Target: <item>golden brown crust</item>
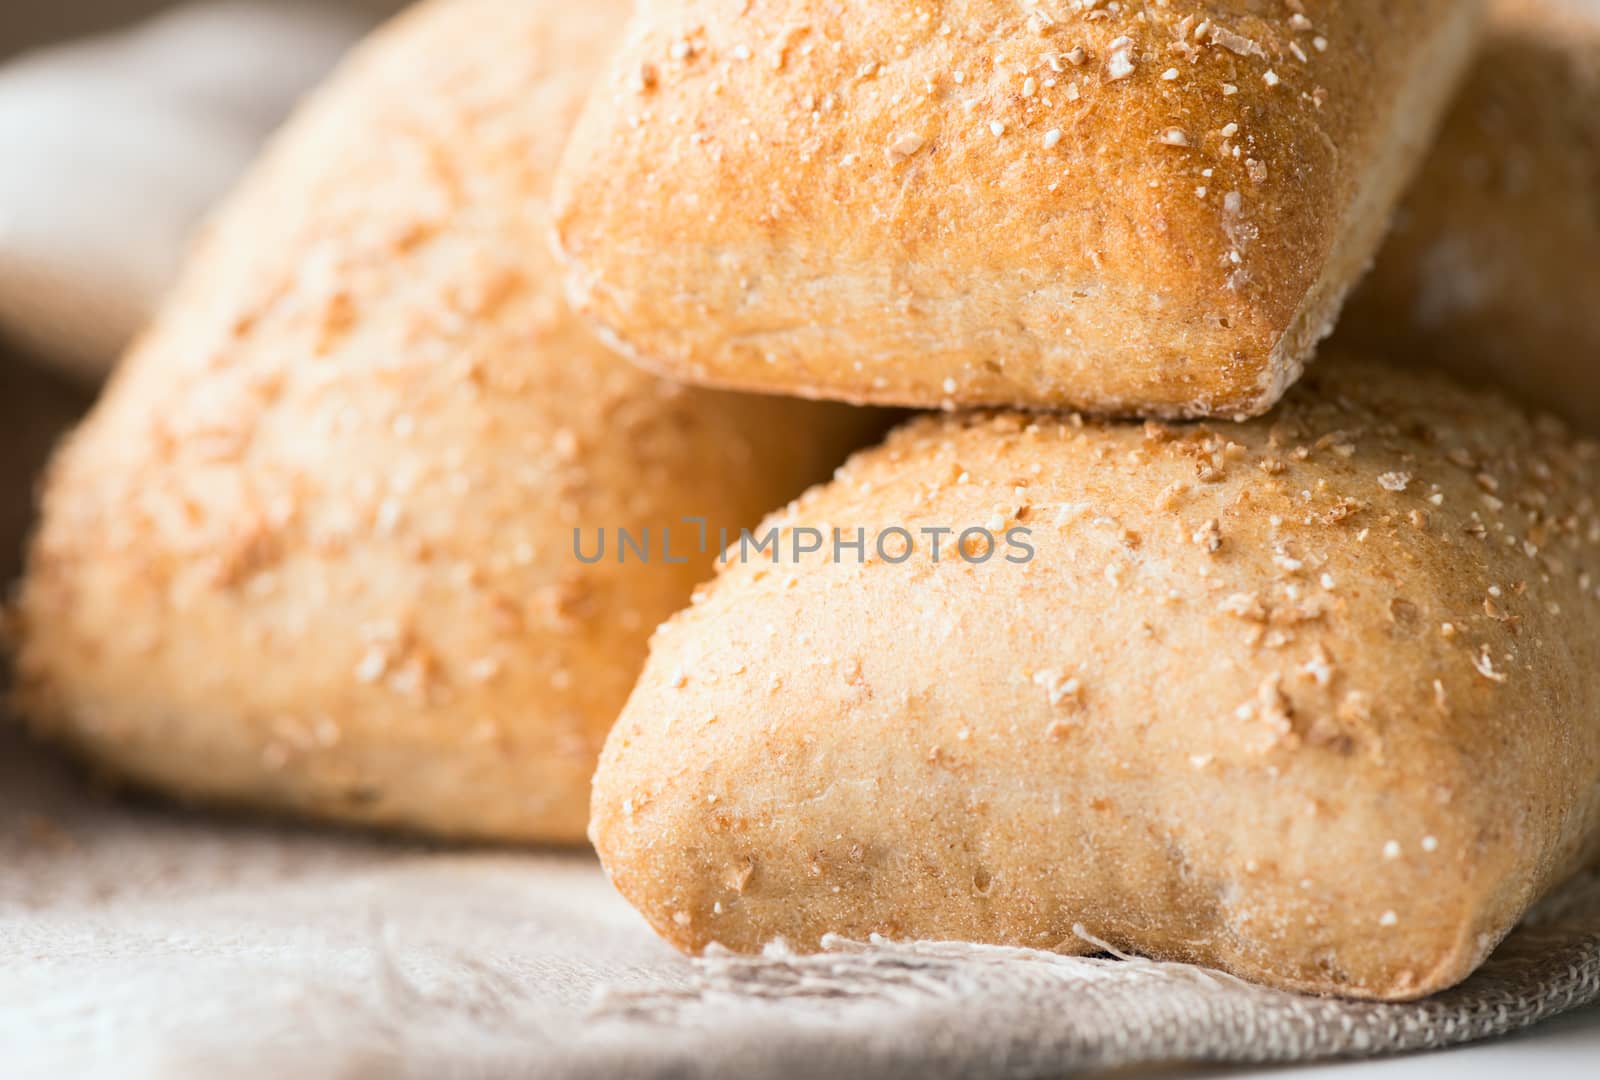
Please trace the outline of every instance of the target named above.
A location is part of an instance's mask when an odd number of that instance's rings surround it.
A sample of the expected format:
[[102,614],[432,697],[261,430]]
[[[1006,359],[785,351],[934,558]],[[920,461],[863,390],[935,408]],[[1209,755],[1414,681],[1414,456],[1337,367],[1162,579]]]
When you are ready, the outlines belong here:
[[[681,516],[745,525],[829,472],[867,434],[856,410],[686,390],[649,378],[599,347],[565,310],[545,248],[549,178],[564,135],[627,10],[624,0],[559,9],[557,3],[446,0],[425,5],[379,35],[294,124],[216,223],[169,307],[53,468],[21,607],[23,701],[38,724],[122,776],[185,796],[453,835],[521,840],[581,840],[594,759],[644,657],[646,637],[710,571],[711,557],[684,550],[696,531]],[[678,527],[677,564],[582,565],[573,554],[573,529],[631,529]]]
[[1006,404],[1169,415],[1259,413],[1279,397],[1331,324],[1346,290],[1366,263],[1471,51],[1479,5],[1458,0],[1258,3],[1183,0],[1167,4],[1021,4],[1006,0],[847,4],[806,0],[670,0],[642,7],[611,74],[585,112],[557,180],[557,235],[574,301],[639,362],[667,374],[711,384],[905,405]]
[[1270,417],[1240,425],[1166,427],[1008,414],[919,419],[772,521],[789,527],[1031,530],[1032,562],[971,564],[950,554],[935,566],[927,539],[904,566],[812,555],[799,563],[735,562],[657,637],[644,675],[601,757],[591,834],[617,887],[676,946],[754,950],[777,935],[808,949],[825,933],[970,940],[1076,951],[1086,948],[1074,927],[1129,951],[1198,962],[1293,990],[1388,999],[1416,998],[1464,979],[1540,895],[1596,853],[1600,832],[1600,593],[1600,448],[1448,382],[1329,358]]
[[1600,18],[1595,7],[1570,0],[1496,0],[1484,49],[1370,276],[1358,290],[1340,327],[1340,340],[1401,360],[1434,362],[1470,379],[1501,383],[1586,429],[1600,432],[1600,256]]

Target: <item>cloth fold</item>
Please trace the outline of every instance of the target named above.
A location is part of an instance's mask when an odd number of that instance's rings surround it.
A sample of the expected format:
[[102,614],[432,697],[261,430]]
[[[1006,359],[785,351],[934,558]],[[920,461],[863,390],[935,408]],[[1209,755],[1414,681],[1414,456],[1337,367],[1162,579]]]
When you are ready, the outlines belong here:
[[0,329],[32,352],[91,382],[101,378],[150,314],[172,278],[193,228],[255,157],[262,141],[368,26],[372,16],[337,6],[227,0],[183,7],[132,30],[23,57],[0,70],[0,261]]

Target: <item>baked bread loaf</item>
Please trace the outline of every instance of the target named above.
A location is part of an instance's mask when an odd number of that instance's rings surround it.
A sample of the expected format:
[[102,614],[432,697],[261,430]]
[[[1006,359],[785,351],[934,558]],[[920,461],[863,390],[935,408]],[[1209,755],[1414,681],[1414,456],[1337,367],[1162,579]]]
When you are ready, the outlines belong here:
[[557,180],[557,240],[574,303],[640,364],[682,379],[713,385],[912,406],[996,404],[1166,416],[1255,414],[1267,410],[1296,378],[1372,255],[1470,55],[1480,17],[1476,0],[1307,0],[1303,3],[1023,4],[1007,1],[824,4],[800,0],[662,0],[641,7],[614,66],[580,121]]
[[1600,146],[1600,6],[1569,0],[1495,0],[1486,45],[1372,271],[1354,296],[1339,331],[1341,341],[1402,360],[1423,357],[1473,380],[1495,380],[1589,431],[1600,431]]
[[[687,515],[706,517],[708,531],[750,523],[828,473],[870,434],[871,415],[843,407],[685,390],[650,378],[601,348],[567,312],[546,246],[549,177],[587,84],[622,27],[627,0],[564,8],[550,0],[438,0],[383,31],[303,114],[221,216],[165,311],[51,471],[20,608],[22,704],[39,726],[124,778],[180,795],[461,837],[581,842],[596,754],[644,661],[647,637],[713,568]],[[617,563],[617,530],[648,530],[651,560]],[[586,558],[608,532],[606,559],[587,566],[573,542],[581,527]]]
[[[1163,959],[1193,961],[1286,989],[1378,999],[1416,998],[1463,980],[1544,892],[1600,854],[1600,515],[1600,448],[1445,379],[1329,357],[1272,416],[1240,425],[1166,426],[1008,413],[918,419],[768,523],[784,529],[780,566],[760,552],[730,552],[730,565],[659,633],[640,683],[609,740],[596,779],[591,835],[617,888],[677,947],[755,950],[776,937],[809,950],[828,932],[1094,951],[1098,942]],[[935,562],[931,530],[949,530]]]

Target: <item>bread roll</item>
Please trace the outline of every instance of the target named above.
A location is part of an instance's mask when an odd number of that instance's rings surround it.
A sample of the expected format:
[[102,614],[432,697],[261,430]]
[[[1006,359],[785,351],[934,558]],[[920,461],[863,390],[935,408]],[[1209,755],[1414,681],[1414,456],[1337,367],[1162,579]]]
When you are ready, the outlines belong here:
[[1476,40],[1476,0],[1124,4],[1021,4],[1010,0],[822,5],[801,0],[664,0],[642,6],[610,75],[585,112],[563,164],[556,197],[557,238],[574,302],[644,366],[703,384],[914,406],[1001,404],[1168,416],[1258,414],[1278,400],[1333,323],[1346,292],[1373,254]]
[[[596,753],[644,660],[647,636],[712,570],[688,515],[719,525],[748,524],[830,471],[861,438],[872,417],[846,408],[684,390],[649,378],[600,348],[566,312],[546,250],[548,178],[588,81],[620,29],[627,0],[569,8],[547,1],[441,0],[424,6],[378,36],[300,118],[222,215],[162,317],[53,468],[21,605],[23,702],[37,724],[123,777],[179,795],[454,836],[515,840],[581,841]],[[616,530],[651,530],[651,562],[615,561]],[[591,557],[601,528],[613,536],[606,561],[587,566],[574,551],[577,528]],[[660,548],[666,527],[674,529],[670,564]]]
[[[1438,377],[1330,359],[1270,417],[1240,425],[1171,427],[1008,414],[919,419],[769,523],[789,531],[776,566],[763,554],[730,552],[731,566],[663,629],[596,774],[592,837],[617,888],[677,947],[754,950],[777,936],[810,950],[826,932],[1093,951],[1086,938],[1155,957],[1210,965],[1281,988],[1375,999],[1415,999],[1466,978],[1539,896],[1600,853],[1600,510],[1600,448]],[[793,559],[794,539],[815,547],[806,527],[867,536],[867,562],[847,548]],[[927,529],[950,529],[936,563]]]
[[1372,272],[1355,295],[1340,329],[1341,340],[1402,359],[1424,357],[1474,380],[1499,382],[1589,431],[1600,431],[1600,156],[1600,7],[1571,0],[1496,0],[1488,41]]

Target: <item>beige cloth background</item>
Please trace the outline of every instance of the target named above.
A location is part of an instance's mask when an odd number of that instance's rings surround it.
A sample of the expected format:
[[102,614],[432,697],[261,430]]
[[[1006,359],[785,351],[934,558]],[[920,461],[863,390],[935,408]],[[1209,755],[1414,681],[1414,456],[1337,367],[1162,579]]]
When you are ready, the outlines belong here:
[[[946,945],[837,945],[824,957],[711,958],[696,964],[672,954],[612,892],[589,854],[453,851],[211,816],[106,796],[0,719],[0,1075],[8,1078],[281,1076],[550,1077],[1048,1077],[1101,1068],[1173,1062],[1293,1062],[1438,1047],[1512,1031],[1600,999],[1600,878],[1576,883],[1466,986],[1421,1005],[1371,1006],[1293,997],[1182,966]],[[194,215],[227,181],[274,118],[351,36],[351,22],[279,4],[225,5],[145,33],[0,71],[0,132],[15,124],[0,163],[0,242],[0,326],[83,374],[101,369],[159,293]],[[0,376],[0,509],[18,508],[49,437],[76,409],[78,396],[43,377],[8,368]],[[243,107],[219,108],[233,92],[268,91]],[[16,519],[0,513],[0,538],[9,552]],[[278,62],[292,40],[299,66]]]

